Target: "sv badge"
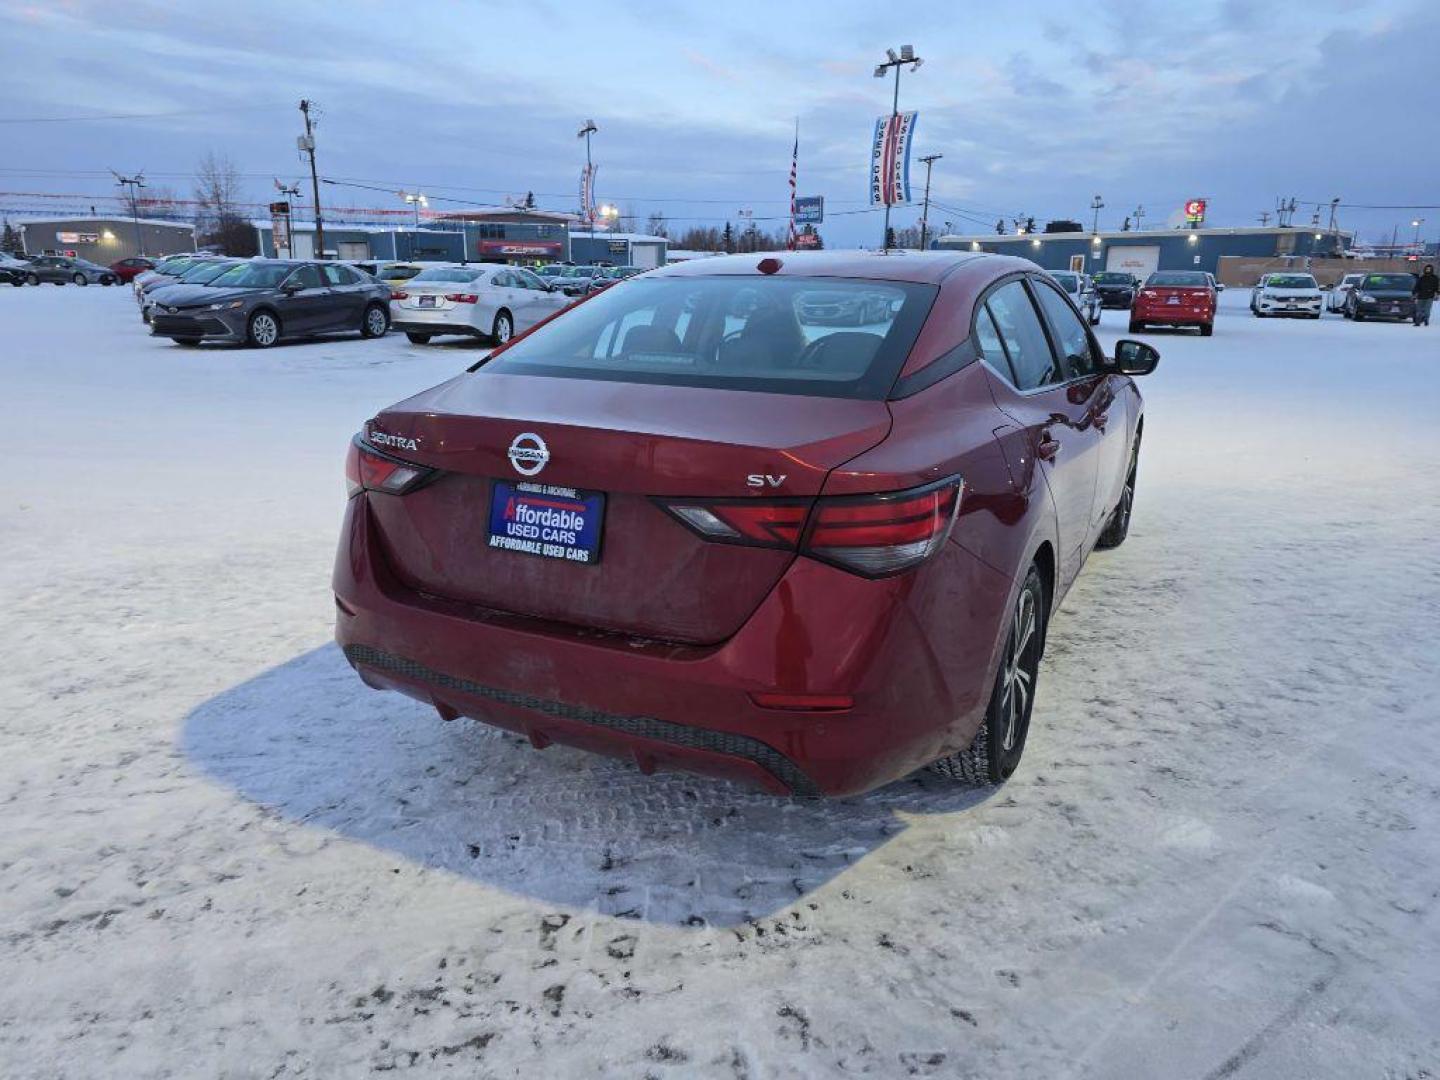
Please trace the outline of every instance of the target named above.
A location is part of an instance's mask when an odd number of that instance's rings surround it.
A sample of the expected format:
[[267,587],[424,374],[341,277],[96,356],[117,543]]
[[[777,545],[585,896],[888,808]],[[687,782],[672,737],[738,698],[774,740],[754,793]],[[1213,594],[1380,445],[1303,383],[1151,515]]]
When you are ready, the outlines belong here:
[[779,488],[788,477],[784,474],[779,475],[763,474],[751,474],[746,477],[746,485],[755,488]]

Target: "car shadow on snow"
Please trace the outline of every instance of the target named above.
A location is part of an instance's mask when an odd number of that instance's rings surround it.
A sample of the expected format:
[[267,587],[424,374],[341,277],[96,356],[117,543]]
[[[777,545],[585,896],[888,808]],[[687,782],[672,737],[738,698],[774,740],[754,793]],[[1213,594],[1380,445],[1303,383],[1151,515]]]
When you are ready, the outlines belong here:
[[434,711],[396,693],[378,693],[365,688],[336,647],[327,644],[217,695],[188,714],[182,734],[183,751],[207,774],[284,819],[387,850],[415,865],[449,872],[550,904],[667,924],[730,926],[769,916],[800,899],[906,828],[903,814],[962,812],[987,796],[923,772],[863,797],[838,800],[781,799],[722,781],[676,773],[641,774],[633,764],[555,746],[540,753],[522,738],[467,719],[444,723]]

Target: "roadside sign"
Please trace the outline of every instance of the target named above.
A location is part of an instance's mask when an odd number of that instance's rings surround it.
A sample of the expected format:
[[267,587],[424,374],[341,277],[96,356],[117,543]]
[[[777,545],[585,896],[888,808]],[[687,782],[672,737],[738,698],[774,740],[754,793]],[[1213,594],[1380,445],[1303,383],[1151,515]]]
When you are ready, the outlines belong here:
[[1203,199],[1191,199],[1185,203],[1185,214],[1187,222],[1193,225],[1202,224],[1206,215],[1207,201]]
[[796,234],[795,241],[797,249],[819,249],[821,244],[821,239],[818,233],[809,232]]
[[797,197],[795,201],[795,224],[819,224],[824,222],[824,196],[807,196],[805,197]]

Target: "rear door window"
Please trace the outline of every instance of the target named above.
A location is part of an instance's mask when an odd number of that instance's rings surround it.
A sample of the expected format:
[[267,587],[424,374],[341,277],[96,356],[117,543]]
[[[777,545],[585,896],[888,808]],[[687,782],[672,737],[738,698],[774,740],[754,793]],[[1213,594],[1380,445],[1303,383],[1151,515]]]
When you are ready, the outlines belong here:
[[993,319],[1008,360],[1013,383],[1019,390],[1032,390],[1061,381],[1060,373],[1039,316],[1022,282],[1016,279],[1003,285],[990,294],[985,305]]

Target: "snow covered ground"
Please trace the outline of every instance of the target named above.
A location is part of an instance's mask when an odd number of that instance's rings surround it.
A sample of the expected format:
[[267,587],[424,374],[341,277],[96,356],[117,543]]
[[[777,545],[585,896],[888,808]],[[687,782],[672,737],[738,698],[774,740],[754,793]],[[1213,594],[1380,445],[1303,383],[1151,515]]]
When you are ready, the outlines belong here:
[[[0,381],[8,464],[0,476],[0,1075],[22,1077],[324,1077],[388,1070],[493,1077],[1424,1077],[1440,1069],[1440,327],[1252,320],[1232,289],[1213,339],[1158,333],[1136,514],[1129,543],[1093,559],[1053,626],[1027,758],[1014,781],[984,799],[921,776],[860,800],[792,803],[690,776],[656,776],[558,747],[539,754],[511,736],[363,688],[331,644],[329,576],[341,506],[345,441],[373,410],[452,373],[476,355],[471,345],[416,349],[399,337],[289,345],[267,352],[183,349],[148,338],[124,289],[0,289]],[[1106,312],[1103,337],[1123,334],[1123,312]]]

